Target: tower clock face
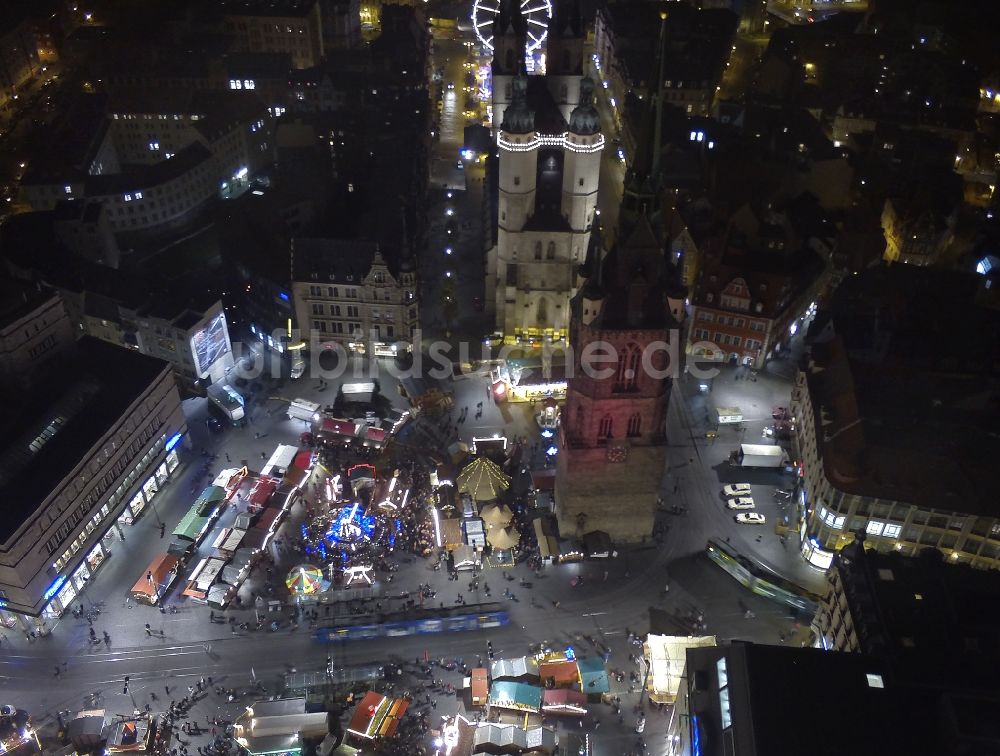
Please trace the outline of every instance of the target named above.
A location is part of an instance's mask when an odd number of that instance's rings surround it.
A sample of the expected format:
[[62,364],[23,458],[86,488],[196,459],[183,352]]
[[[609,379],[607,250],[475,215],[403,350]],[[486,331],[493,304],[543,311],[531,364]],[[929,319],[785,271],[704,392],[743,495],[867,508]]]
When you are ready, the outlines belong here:
[[[526,51],[529,55],[541,47],[547,35],[548,23],[552,16],[552,7],[551,0],[524,0],[520,3],[521,13],[525,20],[527,28]],[[476,35],[487,51],[492,52],[494,48],[493,41],[493,22],[499,12],[500,0],[475,0],[472,15],[472,19]]]
[[606,457],[609,462],[616,463],[622,463],[627,460],[628,452],[628,448],[626,444],[618,442],[607,445]]

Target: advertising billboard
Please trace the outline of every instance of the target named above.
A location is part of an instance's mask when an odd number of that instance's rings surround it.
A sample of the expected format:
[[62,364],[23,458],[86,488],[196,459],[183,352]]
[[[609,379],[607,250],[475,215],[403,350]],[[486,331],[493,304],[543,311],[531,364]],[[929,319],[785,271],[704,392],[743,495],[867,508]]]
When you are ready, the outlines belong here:
[[217,361],[230,353],[231,348],[225,316],[223,312],[219,313],[210,319],[203,328],[194,333],[191,339],[191,348],[197,373],[201,377],[206,377],[209,373],[211,368]]

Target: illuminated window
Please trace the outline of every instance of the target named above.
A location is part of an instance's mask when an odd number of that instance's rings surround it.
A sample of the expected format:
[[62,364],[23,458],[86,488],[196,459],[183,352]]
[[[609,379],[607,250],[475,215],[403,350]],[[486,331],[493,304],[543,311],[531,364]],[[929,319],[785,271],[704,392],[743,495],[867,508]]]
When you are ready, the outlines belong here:
[[867,534],[877,536],[883,535],[882,534],[885,524],[881,522],[877,521],[869,521],[867,525],[866,530]]
[[883,536],[889,538],[895,538],[900,536],[901,532],[901,526],[892,524],[886,524],[883,532]]

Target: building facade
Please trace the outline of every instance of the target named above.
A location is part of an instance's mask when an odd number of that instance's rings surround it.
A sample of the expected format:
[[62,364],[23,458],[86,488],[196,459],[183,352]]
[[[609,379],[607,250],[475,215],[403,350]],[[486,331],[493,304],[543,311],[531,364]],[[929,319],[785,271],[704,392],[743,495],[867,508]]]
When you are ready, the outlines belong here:
[[600,161],[604,140],[592,101],[593,84],[582,76],[583,30],[576,4],[570,0],[556,4],[546,50],[550,61],[546,75],[524,75],[526,22],[517,3],[504,1],[494,23],[493,118],[499,129],[497,244],[487,252],[486,310],[507,343],[565,340],[569,330],[569,302],[579,285],[576,269],[585,261],[589,233],[595,217]]
[[80,129],[93,129],[85,152],[58,160],[58,147],[49,164],[32,165],[21,184],[22,198],[35,210],[49,210],[65,199],[102,202],[108,225],[117,236],[125,237],[170,231],[190,225],[215,198],[236,196],[247,189],[253,176],[272,161],[271,117],[263,103],[226,92],[207,94],[176,90],[151,100],[145,93],[119,93],[106,114],[99,103],[92,104],[102,111],[88,124],[80,124]]
[[[700,250],[697,279],[689,309],[690,324],[686,353],[699,360],[734,363],[759,369],[769,360],[786,349],[791,338],[802,324],[824,282],[824,263],[816,252],[796,238],[785,223],[752,221],[746,231],[734,220],[725,236],[707,241]],[[752,215],[747,208],[743,210],[749,219]]]
[[933,265],[939,262],[954,238],[954,230],[957,217],[957,207],[948,214],[938,212],[922,203],[899,197],[890,197],[885,200],[881,217],[882,227],[886,242],[884,258],[887,262],[897,262],[920,266]]
[[261,53],[284,53],[289,55],[293,68],[300,69],[318,65],[324,54],[324,34],[320,0],[284,0],[266,5],[240,0],[226,0],[223,7],[225,30],[234,37],[239,51]]
[[112,543],[124,538],[122,526],[132,523],[147,507],[155,506],[156,494],[179,466],[178,449],[187,428],[169,364],[86,337],[66,353],[58,374],[36,384],[34,391],[21,396],[21,404],[4,412],[7,440],[1,453],[4,461],[0,485],[6,500],[18,504],[8,507],[0,545],[0,615],[7,624],[16,616],[26,629],[43,630],[42,621],[58,617],[70,607],[111,553]]
[[89,336],[167,362],[173,369],[177,385],[190,394],[202,393],[205,386],[221,380],[235,363],[225,310],[220,300],[210,300],[205,306],[181,305],[171,296],[151,296],[145,302],[123,301],[91,291],[59,288],[76,334]]
[[352,352],[380,357],[390,357],[410,349],[419,329],[419,303],[416,271],[412,260],[404,250],[402,259],[393,257],[389,263],[375,242],[361,240],[311,239],[292,239],[292,294],[297,325],[306,348],[333,342]]
[[0,384],[10,387],[28,388],[34,380],[49,369],[54,359],[69,347],[75,338],[71,322],[67,316],[63,302],[56,292],[39,286],[8,279],[3,286],[4,311],[0,325]]
[[[798,373],[790,405],[796,424],[796,455],[800,462],[800,530],[802,555],[814,566],[827,570],[836,552],[864,533],[869,548],[911,555],[929,546],[938,549],[951,561],[983,568],[1000,567],[1000,515],[989,487],[995,456],[1000,452],[993,434],[997,415],[979,401],[995,388],[995,378],[987,367],[1000,351],[995,338],[1000,321],[989,279],[974,274],[905,266],[872,269],[844,280],[817,326],[810,330],[809,358]],[[933,350],[913,350],[912,345],[925,340],[932,327],[954,335],[936,342]],[[919,425],[911,421],[916,407],[921,407]]]

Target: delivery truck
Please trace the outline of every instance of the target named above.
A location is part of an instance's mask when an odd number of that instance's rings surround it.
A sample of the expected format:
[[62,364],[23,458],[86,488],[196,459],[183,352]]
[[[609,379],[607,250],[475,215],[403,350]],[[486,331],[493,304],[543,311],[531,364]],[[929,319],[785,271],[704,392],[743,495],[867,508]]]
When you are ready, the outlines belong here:
[[715,411],[717,425],[732,424],[737,424],[743,421],[742,410],[738,407],[717,407]]
[[783,467],[786,455],[783,449],[779,446],[752,444],[742,444],[739,449],[733,451],[730,458],[731,464],[744,467],[755,467],[778,468]]

